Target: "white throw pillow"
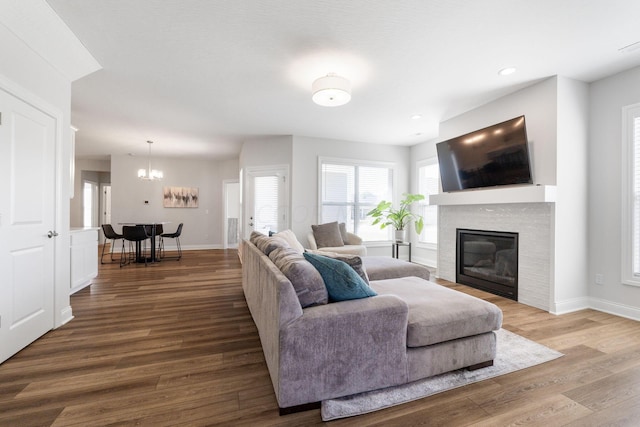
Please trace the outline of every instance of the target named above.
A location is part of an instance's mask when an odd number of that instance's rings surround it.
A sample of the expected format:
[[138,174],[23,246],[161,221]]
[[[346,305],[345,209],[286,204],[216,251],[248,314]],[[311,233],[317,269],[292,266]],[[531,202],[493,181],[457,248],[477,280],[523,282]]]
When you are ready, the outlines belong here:
[[301,254],[305,251],[304,247],[297,239],[295,235],[292,230],[287,229],[287,230],[282,231],[273,235],[279,237],[286,241],[292,249]]

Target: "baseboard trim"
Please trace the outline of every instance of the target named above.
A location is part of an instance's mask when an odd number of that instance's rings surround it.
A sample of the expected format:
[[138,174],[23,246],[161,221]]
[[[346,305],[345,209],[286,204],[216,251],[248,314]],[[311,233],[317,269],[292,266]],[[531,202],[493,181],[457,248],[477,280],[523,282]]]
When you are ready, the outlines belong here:
[[637,321],[640,321],[640,308],[630,306],[598,298],[590,297],[590,308],[599,311],[615,315]]
[[558,315],[565,314],[581,310],[591,308],[591,305],[588,297],[580,297],[562,301],[555,302],[553,306],[549,312],[553,314]]
[[72,313],[72,308],[70,305],[61,310],[60,315],[60,324],[55,326],[54,328],[56,328],[60,327],[64,325],[73,319],[74,317]]

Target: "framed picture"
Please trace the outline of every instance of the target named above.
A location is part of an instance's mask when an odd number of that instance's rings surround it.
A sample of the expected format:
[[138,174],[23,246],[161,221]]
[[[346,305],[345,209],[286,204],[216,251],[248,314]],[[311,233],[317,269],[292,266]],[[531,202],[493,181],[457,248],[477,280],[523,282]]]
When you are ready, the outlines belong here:
[[199,188],[189,187],[180,187],[172,186],[163,188],[163,206],[166,208],[197,208],[199,199]]

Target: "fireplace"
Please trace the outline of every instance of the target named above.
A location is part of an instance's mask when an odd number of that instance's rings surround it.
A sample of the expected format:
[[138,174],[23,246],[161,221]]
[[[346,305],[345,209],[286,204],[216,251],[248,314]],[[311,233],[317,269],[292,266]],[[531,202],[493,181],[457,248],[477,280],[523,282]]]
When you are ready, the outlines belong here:
[[518,301],[518,233],[463,229],[456,229],[456,282],[463,284],[514,300]]

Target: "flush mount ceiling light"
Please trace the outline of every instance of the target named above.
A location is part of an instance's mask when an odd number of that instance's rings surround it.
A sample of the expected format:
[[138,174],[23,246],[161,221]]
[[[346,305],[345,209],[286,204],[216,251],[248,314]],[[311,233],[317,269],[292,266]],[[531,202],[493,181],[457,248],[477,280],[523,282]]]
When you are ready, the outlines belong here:
[[316,104],[330,107],[343,105],[349,102],[351,98],[350,90],[351,86],[349,80],[333,73],[329,73],[324,77],[319,78],[314,81],[312,85],[312,99]]
[[148,160],[148,169],[138,169],[138,178],[145,180],[161,180],[163,177],[163,172],[159,170],[151,169],[151,146],[153,143],[153,141],[147,141],[149,149]]

